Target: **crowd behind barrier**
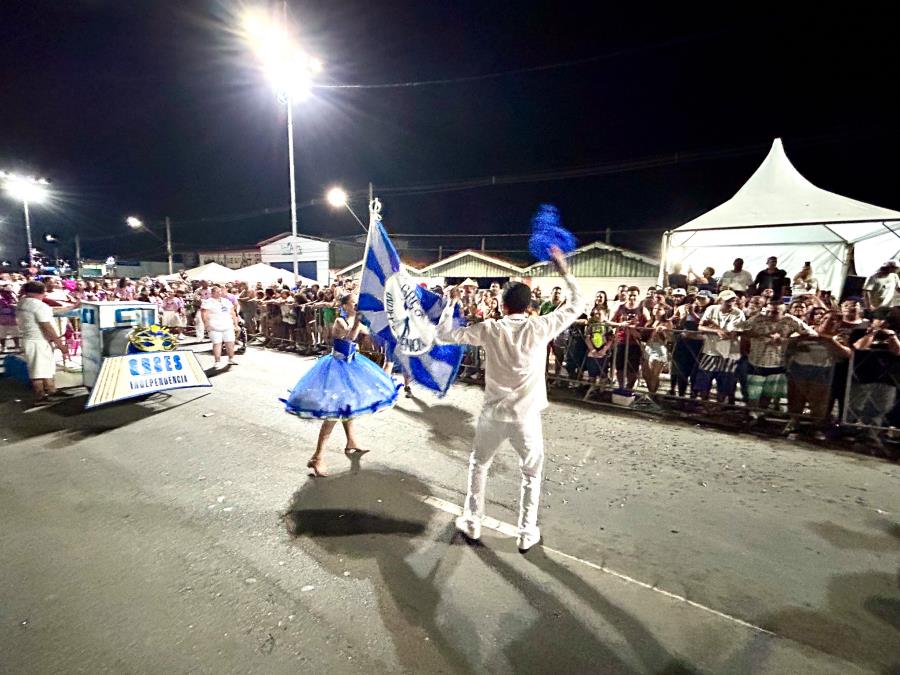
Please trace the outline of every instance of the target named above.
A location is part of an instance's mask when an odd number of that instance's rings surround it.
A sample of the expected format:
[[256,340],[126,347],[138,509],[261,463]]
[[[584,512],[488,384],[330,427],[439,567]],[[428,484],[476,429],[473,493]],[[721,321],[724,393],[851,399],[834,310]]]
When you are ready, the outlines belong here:
[[[781,419],[781,432],[792,438],[802,434],[822,439],[856,430],[859,440],[880,452],[892,453],[896,430],[900,425],[900,340],[900,279],[891,260],[867,280],[863,296],[838,301],[819,287],[808,265],[791,280],[773,258],[755,278],[743,270],[740,260],[718,280],[710,267],[698,275],[675,266],[663,286],[646,289],[622,286],[610,297],[601,290],[577,322],[548,344],[547,375],[550,389],[573,389],[583,400],[707,416],[715,411],[743,415],[749,424]],[[352,279],[291,289],[289,273],[276,284],[219,284],[241,319],[243,343],[311,355],[328,352],[341,297],[359,290]],[[205,338],[200,304],[211,295],[212,284],[205,281],[110,278],[87,280],[49,276],[43,279],[48,288],[47,302],[63,306],[83,301],[139,300],[158,304],[160,322],[182,337]],[[487,289],[461,287],[461,303],[468,322],[502,318],[502,289],[496,282]],[[14,333],[16,292],[27,277],[0,273],[0,349],[16,348]],[[559,287],[545,295],[541,287],[534,287],[529,315],[544,316],[566,302]],[[467,348],[459,376],[470,381],[483,380],[484,359],[480,348]],[[77,347],[79,328],[76,316],[60,317],[60,334]],[[384,362],[384,354],[365,336],[360,349],[379,363]]]

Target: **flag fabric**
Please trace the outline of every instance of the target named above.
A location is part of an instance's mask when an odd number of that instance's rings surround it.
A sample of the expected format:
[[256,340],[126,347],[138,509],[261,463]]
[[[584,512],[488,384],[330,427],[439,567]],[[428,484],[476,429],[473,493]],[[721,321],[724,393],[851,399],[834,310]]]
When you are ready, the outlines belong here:
[[[455,379],[461,362],[464,346],[436,344],[436,327],[444,307],[444,298],[415,284],[406,271],[376,211],[372,211],[363,266],[358,309],[363,312],[370,323],[370,329],[374,340],[387,348],[388,358],[399,364],[405,373],[421,385],[443,395]],[[461,311],[457,305],[453,320],[462,323]]]

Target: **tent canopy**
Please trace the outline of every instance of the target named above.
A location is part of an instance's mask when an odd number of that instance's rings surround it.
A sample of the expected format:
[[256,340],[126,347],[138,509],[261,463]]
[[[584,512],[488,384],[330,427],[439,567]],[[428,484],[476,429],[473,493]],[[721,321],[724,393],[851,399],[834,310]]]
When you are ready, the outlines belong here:
[[715,268],[718,275],[730,268],[735,257],[744,258],[746,269],[752,273],[764,268],[766,258],[773,255],[779,258],[779,266],[793,276],[809,260],[822,287],[839,293],[853,256],[859,274],[872,274],[882,262],[900,253],[900,212],[871,205],[818,188],[801,175],[786,156],[781,140],[776,138],[765,160],[734,196],[719,206],[667,234],[663,265],[669,267],[677,261],[698,271],[707,266]]
[[214,262],[211,262],[186,271],[186,275],[189,280],[204,280],[215,283],[229,283],[235,281],[235,277],[236,271]]
[[[265,285],[275,284],[279,279],[290,284],[293,284],[293,273],[289,271],[263,263],[258,263],[240,269],[233,273],[234,280],[247,282],[249,284],[261,283]],[[302,277],[298,278],[301,286],[310,286],[317,283],[316,281]]]

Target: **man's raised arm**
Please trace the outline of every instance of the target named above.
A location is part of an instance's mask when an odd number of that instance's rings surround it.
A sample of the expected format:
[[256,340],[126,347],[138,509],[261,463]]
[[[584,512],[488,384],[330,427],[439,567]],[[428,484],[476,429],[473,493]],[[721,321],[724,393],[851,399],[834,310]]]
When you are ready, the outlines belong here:
[[436,335],[438,340],[443,343],[475,345],[482,345],[482,335],[485,324],[479,323],[462,327],[454,327],[454,310],[460,299],[460,292],[457,287],[450,290],[450,299],[443,311],[436,329]]
[[585,311],[585,301],[580,289],[574,277],[569,273],[564,254],[558,247],[553,246],[550,251],[552,263],[562,278],[568,289],[568,300],[554,311],[535,320],[545,324],[548,336],[555,336],[575,321]]

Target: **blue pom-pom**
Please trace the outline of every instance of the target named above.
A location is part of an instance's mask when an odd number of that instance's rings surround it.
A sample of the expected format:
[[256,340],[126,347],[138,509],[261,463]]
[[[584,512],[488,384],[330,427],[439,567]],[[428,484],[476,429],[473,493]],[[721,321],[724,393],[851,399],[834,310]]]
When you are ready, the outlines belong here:
[[532,219],[532,232],[529,242],[529,249],[534,258],[540,261],[550,260],[550,246],[558,246],[565,254],[573,251],[577,246],[577,241],[573,234],[562,227],[559,211],[555,206],[548,204],[541,204],[537,212]]

